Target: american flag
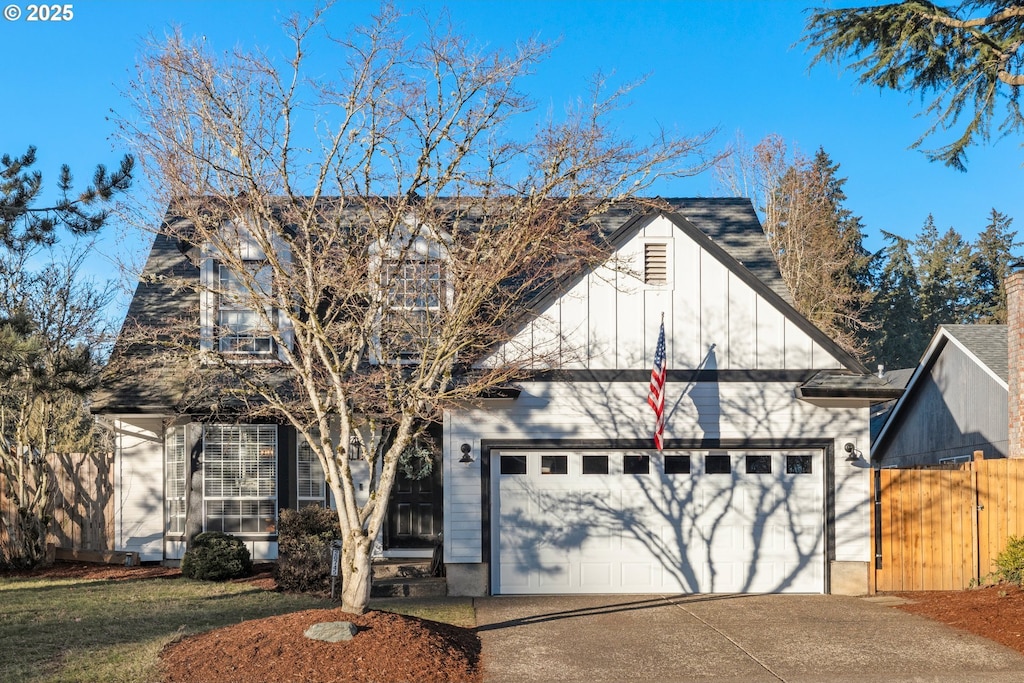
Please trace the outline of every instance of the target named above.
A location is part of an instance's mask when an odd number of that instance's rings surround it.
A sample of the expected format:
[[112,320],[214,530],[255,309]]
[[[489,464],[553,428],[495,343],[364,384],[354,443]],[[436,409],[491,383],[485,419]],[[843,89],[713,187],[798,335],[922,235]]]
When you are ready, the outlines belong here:
[[663,450],[664,412],[665,397],[664,393],[666,378],[666,349],[664,324],[662,321],[660,329],[655,354],[649,389],[648,402],[655,414],[654,443],[659,452]]

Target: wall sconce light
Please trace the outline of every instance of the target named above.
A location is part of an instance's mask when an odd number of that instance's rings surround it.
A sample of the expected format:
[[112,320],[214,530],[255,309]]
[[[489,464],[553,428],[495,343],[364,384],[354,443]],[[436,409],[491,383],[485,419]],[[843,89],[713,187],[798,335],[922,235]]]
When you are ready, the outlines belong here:
[[462,443],[461,448],[462,456],[458,462],[468,464],[474,462],[474,459],[471,454],[471,445],[467,443]]
[[850,442],[846,442],[844,446],[844,451],[848,454],[846,458],[846,462],[856,462],[859,458],[859,453],[856,449],[854,443]]

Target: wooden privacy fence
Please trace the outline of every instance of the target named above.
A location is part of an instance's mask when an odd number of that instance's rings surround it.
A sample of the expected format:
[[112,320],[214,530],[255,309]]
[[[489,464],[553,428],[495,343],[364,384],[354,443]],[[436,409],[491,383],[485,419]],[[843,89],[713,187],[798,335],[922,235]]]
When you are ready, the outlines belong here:
[[872,494],[874,505],[872,547],[875,560],[873,576],[874,590],[882,591],[960,590],[980,581],[994,570],[994,558],[1004,549],[1009,536],[1024,535],[1024,510],[1018,509],[1018,501],[1024,500],[1024,459],[984,459],[976,452],[975,461],[954,468],[904,469],[882,469],[874,472]]
[[[114,507],[113,482],[111,468],[112,458],[111,454],[50,455],[49,462],[57,482],[54,510],[54,518],[48,540],[58,548],[73,550],[101,551],[113,549],[114,531]],[[0,474],[0,512],[5,520],[0,520],[0,544],[6,541],[3,521],[11,519],[17,513],[11,501],[6,498],[4,483]]]

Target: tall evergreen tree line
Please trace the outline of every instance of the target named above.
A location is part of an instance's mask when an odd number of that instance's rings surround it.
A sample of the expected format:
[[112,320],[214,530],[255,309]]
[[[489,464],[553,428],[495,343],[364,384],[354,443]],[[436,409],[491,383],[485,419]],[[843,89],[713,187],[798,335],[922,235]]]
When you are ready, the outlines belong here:
[[1018,241],[1011,217],[992,208],[984,227],[973,242],[968,241],[952,226],[940,232],[930,214],[919,231],[912,239],[882,231],[887,245],[872,258],[869,285],[873,294],[868,316],[878,325],[864,337],[870,358],[891,367],[906,367],[916,364],[936,328],[942,324],[1002,324],[1006,322],[1006,299],[1004,281],[1010,270],[1009,265],[1024,242]]

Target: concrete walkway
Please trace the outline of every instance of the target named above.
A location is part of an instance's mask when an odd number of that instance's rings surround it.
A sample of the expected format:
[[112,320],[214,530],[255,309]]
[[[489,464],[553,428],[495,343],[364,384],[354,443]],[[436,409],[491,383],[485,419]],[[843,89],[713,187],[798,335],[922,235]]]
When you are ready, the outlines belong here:
[[485,683],[544,681],[708,681],[719,682],[918,681],[1024,682],[1024,656],[996,643],[896,609],[885,599],[811,595],[763,595],[755,596],[693,595],[689,596],[545,596],[480,598],[474,601],[482,646]]

